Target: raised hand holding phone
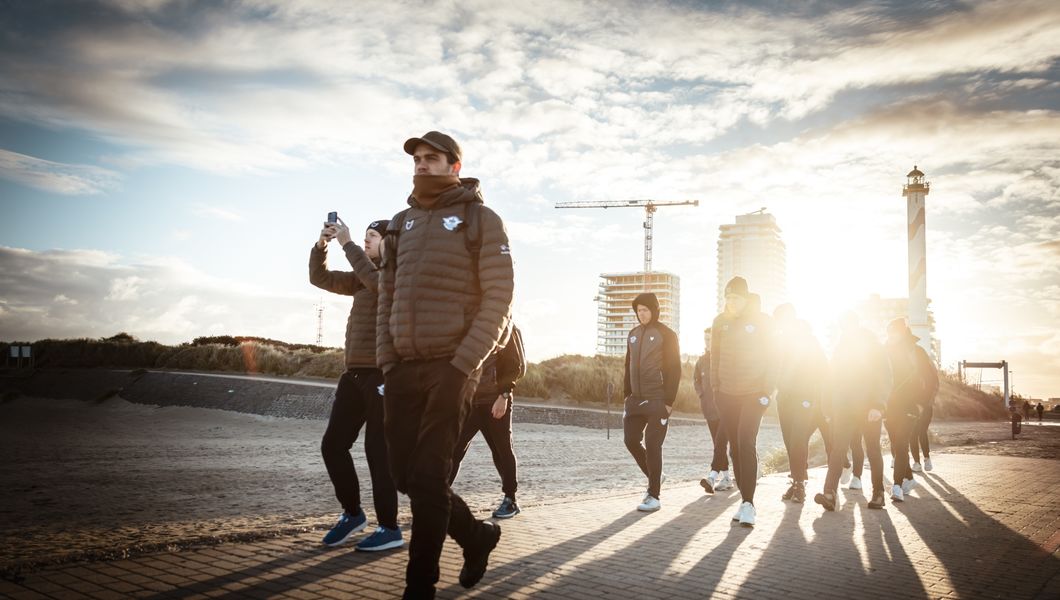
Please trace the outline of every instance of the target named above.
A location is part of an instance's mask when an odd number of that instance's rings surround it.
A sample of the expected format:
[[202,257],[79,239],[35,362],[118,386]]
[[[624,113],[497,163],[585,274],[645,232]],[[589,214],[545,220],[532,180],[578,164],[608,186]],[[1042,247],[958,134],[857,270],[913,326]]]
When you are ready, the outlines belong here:
[[352,240],[348,226],[343,222],[341,218],[337,218],[337,223],[333,225],[335,233],[334,234],[340,245],[343,246]]

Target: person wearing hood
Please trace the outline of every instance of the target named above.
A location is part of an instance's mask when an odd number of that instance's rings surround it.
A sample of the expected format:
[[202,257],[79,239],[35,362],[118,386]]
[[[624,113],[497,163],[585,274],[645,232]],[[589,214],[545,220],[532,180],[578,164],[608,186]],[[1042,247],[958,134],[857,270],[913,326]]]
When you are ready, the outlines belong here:
[[624,373],[624,387],[625,409],[623,417],[625,445],[648,480],[647,492],[637,509],[644,512],[653,512],[660,509],[660,493],[663,461],[662,448],[681,378],[681,360],[677,334],[659,321],[659,301],[654,293],[642,293],[633,300],[632,306],[639,324],[628,333]]
[[[839,340],[830,365],[828,391],[825,397],[824,413],[829,420],[833,439],[828,455],[828,467],[822,492],[815,495],[814,501],[829,511],[834,511],[838,504],[837,489],[846,463],[847,451],[853,443],[861,444],[864,439],[865,454],[869,460],[873,491],[867,507],[880,510],[884,505],[883,462],[880,444],[881,420],[884,416],[891,382],[887,356],[875,336],[861,325],[855,312],[847,312],[841,317]],[[864,460],[855,456],[855,462]]]
[[414,187],[406,208],[390,220],[380,280],[376,335],[377,363],[385,375],[385,430],[391,470],[398,490],[408,495],[413,516],[404,598],[433,598],[439,575],[439,559],[447,533],[462,548],[464,561],[458,580],[465,589],[474,586],[484,575],[490,554],[500,540],[501,530],[495,523],[475,519],[465,501],[450,489],[449,478],[462,424],[469,412],[484,360],[493,352],[510,320],[515,277],[509,244],[502,219],[484,204],[478,180],[460,177],[462,148],[448,135],[435,131],[405,141],[404,150],[414,161]]
[[916,485],[910,463],[910,439],[930,385],[928,378],[919,365],[931,362],[924,349],[917,344],[918,339],[910,330],[904,318],[897,318],[888,323],[886,330],[887,334],[886,350],[891,366],[893,381],[886,414],[886,426],[890,440],[893,464],[892,489],[892,500],[898,502],[910,499],[909,493]]
[[[346,370],[339,378],[329,419],[321,444],[322,457],[343,512],[336,524],[323,538],[324,545],[336,546],[346,543],[353,534],[366,528],[367,518],[361,507],[360,486],[350,451],[363,426],[365,430],[365,452],[372,484],[372,493],[378,528],[355,546],[358,551],[378,551],[401,547],[404,542],[397,521],[397,492],[390,474],[383,428],[383,375],[375,363],[375,324],[379,270],[384,234],[388,225],[388,220],[371,221],[365,232],[363,249],[352,240],[348,226],[339,219],[337,223],[325,223],[318,240],[311,250],[309,264],[309,279],[313,285],[330,292],[353,297],[345,338],[345,356]],[[353,271],[327,270],[327,246],[332,238],[338,241]]]
[[774,310],[774,322],[776,327],[778,350],[777,410],[783,439],[789,460],[791,480],[788,490],[782,495],[782,499],[800,503],[805,502],[805,486],[808,480],[809,441],[815,431],[820,430],[828,453],[831,446],[830,436],[822,408],[822,401],[825,385],[827,362],[824,352],[806,321],[797,318],[793,304],[782,304]]
[[762,418],[770,402],[775,387],[776,369],[775,341],[771,319],[760,311],[760,300],[749,292],[746,280],[741,277],[734,277],[725,285],[725,310],[715,318],[712,325],[711,360],[711,385],[731,447],[733,470],[742,501],[733,519],[746,527],[754,527],[756,512],[754,501],[758,472],[757,437]]

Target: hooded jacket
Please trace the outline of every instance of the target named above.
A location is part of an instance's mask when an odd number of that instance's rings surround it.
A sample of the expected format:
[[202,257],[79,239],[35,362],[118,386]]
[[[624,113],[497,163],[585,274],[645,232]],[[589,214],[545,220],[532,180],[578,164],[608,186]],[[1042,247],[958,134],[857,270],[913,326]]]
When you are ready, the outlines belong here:
[[939,384],[937,371],[925,350],[916,343],[918,338],[909,333],[896,340],[889,340],[886,346],[886,352],[890,362],[893,379],[893,385],[889,400],[888,407],[892,413],[902,412],[912,415],[919,414],[919,406],[925,406],[932,403]]
[[813,334],[808,323],[802,320],[793,320],[785,326],[777,328],[777,401],[807,402],[819,410],[826,383],[828,363],[822,348]]
[[400,224],[391,219],[387,240],[398,227],[396,253],[389,249],[380,276],[376,328],[377,364],[385,372],[400,361],[433,359],[451,357],[451,364],[466,375],[473,373],[494,349],[509,321],[514,287],[513,265],[503,221],[485,205],[480,208],[481,248],[476,259],[467,247],[465,237],[468,204],[483,202],[478,179],[463,178],[459,184],[443,192],[430,209],[423,209],[413,196],[407,201],[410,207]]
[[862,414],[874,409],[884,412],[887,408],[887,400],[891,385],[891,370],[886,353],[874,335],[865,328],[858,326],[842,331],[830,365],[830,389],[827,398],[826,414],[833,416],[840,414]]
[[771,395],[775,387],[776,367],[775,342],[771,318],[753,307],[750,302],[743,312],[734,316],[726,312],[719,314],[714,320],[712,326],[710,382],[716,391],[732,396]]
[[309,279],[314,286],[333,293],[353,296],[353,302],[347,322],[345,341],[345,363],[347,368],[376,368],[376,318],[379,271],[377,266],[355,242],[351,241],[342,246],[346,256],[354,272],[328,270],[326,266],[327,256],[327,246],[320,248],[314,243],[309,258]]
[[654,294],[640,294],[633,302],[634,312],[637,305],[646,306],[651,310],[652,317],[650,323],[637,325],[628,334],[624,374],[624,396],[650,401],[661,400],[668,406],[673,406],[677,395],[681,374],[681,363],[678,339],[676,333],[658,321],[659,315],[658,300]]

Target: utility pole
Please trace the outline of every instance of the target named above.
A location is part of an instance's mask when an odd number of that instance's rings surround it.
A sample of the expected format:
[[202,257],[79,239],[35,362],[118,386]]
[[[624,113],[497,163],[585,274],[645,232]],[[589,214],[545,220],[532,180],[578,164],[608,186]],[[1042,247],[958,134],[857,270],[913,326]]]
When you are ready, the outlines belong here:
[[555,203],[555,208],[638,208],[643,207],[645,211],[645,220],[643,224],[644,232],[644,272],[649,274],[652,270],[653,236],[653,216],[658,207],[665,206],[678,206],[687,205],[698,206],[699,200],[669,201],[641,200],[626,200],[624,201],[580,201]]

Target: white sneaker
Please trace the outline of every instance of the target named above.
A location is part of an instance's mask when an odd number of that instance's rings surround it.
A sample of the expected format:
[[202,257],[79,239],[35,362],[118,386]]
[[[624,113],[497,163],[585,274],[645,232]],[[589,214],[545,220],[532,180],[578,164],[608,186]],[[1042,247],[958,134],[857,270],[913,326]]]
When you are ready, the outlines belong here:
[[732,521],[739,521],[741,520],[742,512],[742,504],[738,509],[737,511],[732,518]]
[[862,480],[858,477],[852,477],[849,485],[849,489],[855,490],[859,490],[863,489]]
[[649,494],[646,494],[642,503],[638,505],[637,510],[643,512],[653,512],[658,511],[661,507],[660,501]]
[[902,484],[901,487],[904,495],[908,495],[910,491],[916,487],[916,481],[913,479],[905,479]]
[[722,477],[720,481],[718,481],[714,488],[717,491],[724,491],[729,490],[733,488],[733,484],[732,480],[728,471],[722,473]]
[[745,527],[754,527],[756,513],[755,508],[750,502],[743,502],[740,507],[739,514],[739,520],[740,524]]
[[924,470],[929,472],[933,470],[933,467],[931,459],[929,457],[925,457],[924,463],[923,468],[924,466]]
[[852,475],[852,468],[848,467],[844,467],[843,471],[841,476],[840,483],[844,485],[851,481]]
[[904,502],[904,496],[902,486],[895,484],[892,488],[892,501],[897,502]]
[[911,470],[914,472],[918,473],[923,472],[923,468],[921,464],[922,463],[917,462],[912,465]]

